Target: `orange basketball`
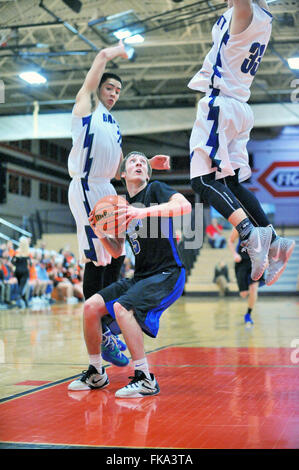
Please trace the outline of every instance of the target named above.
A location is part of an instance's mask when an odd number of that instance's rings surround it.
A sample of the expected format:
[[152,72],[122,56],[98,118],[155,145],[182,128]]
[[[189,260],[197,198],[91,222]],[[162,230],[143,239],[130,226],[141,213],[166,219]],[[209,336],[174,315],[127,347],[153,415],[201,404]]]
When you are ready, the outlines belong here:
[[103,234],[112,238],[123,236],[125,232],[127,227],[126,220],[126,214],[119,216],[116,213],[117,210],[128,206],[126,199],[121,196],[113,195],[109,196],[106,196],[100,199],[95,205],[93,210],[94,214],[95,232],[99,231],[101,235]]

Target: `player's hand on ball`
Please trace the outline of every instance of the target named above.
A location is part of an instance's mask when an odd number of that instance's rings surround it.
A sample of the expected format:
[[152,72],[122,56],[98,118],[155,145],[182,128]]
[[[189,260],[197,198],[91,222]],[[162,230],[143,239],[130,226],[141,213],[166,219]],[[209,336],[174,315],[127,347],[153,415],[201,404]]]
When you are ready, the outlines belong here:
[[[120,196],[113,195],[102,198],[98,201],[90,215],[89,221],[94,232],[99,238],[103,238],[103,236],[110,238],[119,238],[125,236],[127,225],[126,209],[128,206],[126,199]],[[117,212],[121,210],[120,214]]]

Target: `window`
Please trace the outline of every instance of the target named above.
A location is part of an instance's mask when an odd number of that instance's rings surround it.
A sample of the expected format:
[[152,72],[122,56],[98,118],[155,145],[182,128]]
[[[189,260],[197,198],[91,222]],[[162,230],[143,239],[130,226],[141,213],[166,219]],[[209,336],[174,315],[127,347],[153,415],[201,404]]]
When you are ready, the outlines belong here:
[[50,201],[53,202],[58,202],[58,188],[57,186],[51,185],[50,188]]
[[49,191],[48,184],[46,183],[40,183],[39,188],[39,198],[42,200],[48,200],[49,198]]
[[29,178],[23,177],[21,179],[21,194],[22,196],[31,197],[31,182]]
[[29,140],[22,140],[20,144],[20,148],[27,151],[31,151],[31,141]]
[[19,194],[19,193],[20,179],[18,175],[9,174],[9,193],[15,194]]
[[59,151],[58,146],[52,143],[50,143],[50,148],[49,157],[54,160],[57,161],[58,161],[58,157]]
[[45,140],[40,140],[40,152],[43,157],[46,157],[48,153],[48,142]]
[[61,203],[67,205],[68,203],[68,193],[67,189],[63,188],[61,188]]

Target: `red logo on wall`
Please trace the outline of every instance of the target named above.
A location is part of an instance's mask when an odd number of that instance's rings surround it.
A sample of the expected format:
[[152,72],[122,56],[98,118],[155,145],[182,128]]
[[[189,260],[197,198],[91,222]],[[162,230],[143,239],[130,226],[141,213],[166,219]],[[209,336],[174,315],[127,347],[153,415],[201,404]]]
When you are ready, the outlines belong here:
[[272,196],[277,197],[299,197],[299,162],[295,161],[281,161],[279,162],[274,162],[269,166],[265,172],[261,174],[257,180]]

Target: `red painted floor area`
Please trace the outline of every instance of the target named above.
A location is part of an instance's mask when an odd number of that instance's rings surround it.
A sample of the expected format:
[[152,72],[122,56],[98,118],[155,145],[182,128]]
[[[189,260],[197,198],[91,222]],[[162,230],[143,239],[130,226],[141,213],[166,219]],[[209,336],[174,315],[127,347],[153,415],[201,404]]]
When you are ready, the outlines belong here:
[[139,399],[115,399],[114,392],[128,382],[127,376],[132,375],[131,367],[120,369],[113,366],[107,369],[110,381],[109,388],[99,391],[68,392],[67,382],[7,401],[0,404],[0,442],[5,443],[20,443],[110,447],[202,449],[299,449],[299,382],[298,365],[292,363],[291,356],[292,350],[284,348],[189,348],[173,347],[155,352],[148,355],[150,365],[158,380],[161,391],[158,396]]

